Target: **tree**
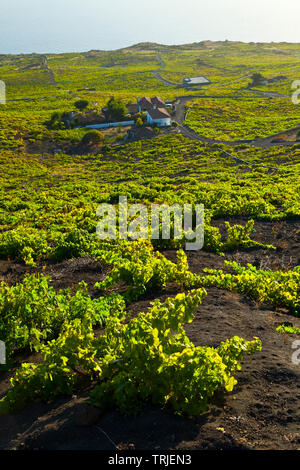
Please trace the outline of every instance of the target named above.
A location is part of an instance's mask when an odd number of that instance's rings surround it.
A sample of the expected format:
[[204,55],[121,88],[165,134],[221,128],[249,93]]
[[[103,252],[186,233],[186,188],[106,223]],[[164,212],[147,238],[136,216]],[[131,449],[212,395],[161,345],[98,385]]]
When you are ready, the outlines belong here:
[[106,112],[108,119],[114,120],[118,121],[124,119],[127,113],[127,109],[124,103],[120,99],[116,99],[113,97],[111,97],[107,104],[107,110]]
[[254,73],[252,76],[252,86],[258,86],[262,84],[262,83],[265,79],[265,77],[260,73]]
[[80,101],[76,101],[74,105],[75,105],[75,107],[80,111],[84,111],[82,110],[86,109],[89,104],[90,103],[86,100],[78,100]]
[[47,124],[51,129],[56,130],[62,130],[67,128],[66,123],[63,118],[64,117],[64,113],[56,112],[54,112],[51,116],[50,120],[47,123]]
[[84,135],[81,142],[82,142],[83,145],[91,146],[95,146],[99,145],[103,142],[104,138],[104,135],[100,132],[97,130],[91,130]]

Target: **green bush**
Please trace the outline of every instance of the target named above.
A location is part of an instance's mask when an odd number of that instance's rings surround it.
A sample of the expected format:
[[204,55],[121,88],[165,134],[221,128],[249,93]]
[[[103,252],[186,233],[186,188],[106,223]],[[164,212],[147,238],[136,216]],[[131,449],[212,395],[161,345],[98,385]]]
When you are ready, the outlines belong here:
[[26,265],[35,266],[37,259],[45,257],[50,251],[50,247],[48,246],[47,239],[45,232],[32,228],[19,226],[15,229],[0,234],[0,258],[14,258],[20,261],[24,261]]
[[79,100],[75,102],[74,105],[78,110],[82,111],[88,107],[89,103],[87,100]]
[[88,131],[83,137],[81,143],[84,145],[91,146],[95,146],[99,145],[103,142],[104,138],[104,134],[99,131],[95,129],[95,130]]
[[94,239],[92,235],[85,231],[73,227],[70,231],[60,235],[56,241],[56,247],[52,250],[51,257],[57,261],[60,261],[64,259],[77,258],[90,254]]

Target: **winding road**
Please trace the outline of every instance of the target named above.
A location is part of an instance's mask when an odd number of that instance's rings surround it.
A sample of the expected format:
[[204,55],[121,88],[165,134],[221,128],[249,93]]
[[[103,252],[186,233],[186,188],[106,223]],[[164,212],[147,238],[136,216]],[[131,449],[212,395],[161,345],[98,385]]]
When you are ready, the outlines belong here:
[[157,79],[163,83],[173,87],[177,87],[178,88],[183,87],[177,83],[171,82],[163,78],[160,73],[166,66],[166,65],[161,56],[161,55],[160,51],[157,55],[157,59],[160,63],[160,67],[158,70],[154,71],[152,71],[152,73],[156,79]]
[[70,94],[73,98],[77,99],[81,99],[80,97],[70,90],[68,90],[59,86],[58,85],[55,79],[53,72],[49,66],[47,57],[45,56],[41,56],[42,63],[42,67],[46,70],[49,76],[50,80],[50,84],[56,88],[57,89],[65,91]]

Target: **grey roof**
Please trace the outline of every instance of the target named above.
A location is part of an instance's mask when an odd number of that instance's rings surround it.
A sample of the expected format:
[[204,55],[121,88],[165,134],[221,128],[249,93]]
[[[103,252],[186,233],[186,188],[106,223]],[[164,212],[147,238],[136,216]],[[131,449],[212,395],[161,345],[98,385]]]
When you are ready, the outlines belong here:
[[184,82],[191,85],[204,84],[211,83],[210,80],[203,76],[199,76],[201,77],[190,77],[184,78]]

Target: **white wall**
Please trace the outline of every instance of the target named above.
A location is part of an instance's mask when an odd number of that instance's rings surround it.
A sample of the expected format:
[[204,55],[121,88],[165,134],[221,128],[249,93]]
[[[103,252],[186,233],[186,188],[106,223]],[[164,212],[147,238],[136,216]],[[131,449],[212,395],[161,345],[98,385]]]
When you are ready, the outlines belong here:
[[168,126],[172,125],[171,124],[171,118],[154,119],[153,120],[149,114],[147,116],[147,122],[150,124],[156,123],[159,127]]
[[97,129],[102,129],[111,127],[126,126],[134,125],[134,121],[133,120],[131,121],[124,121],[120,122],[106,123],[83,126],[86,128]]

